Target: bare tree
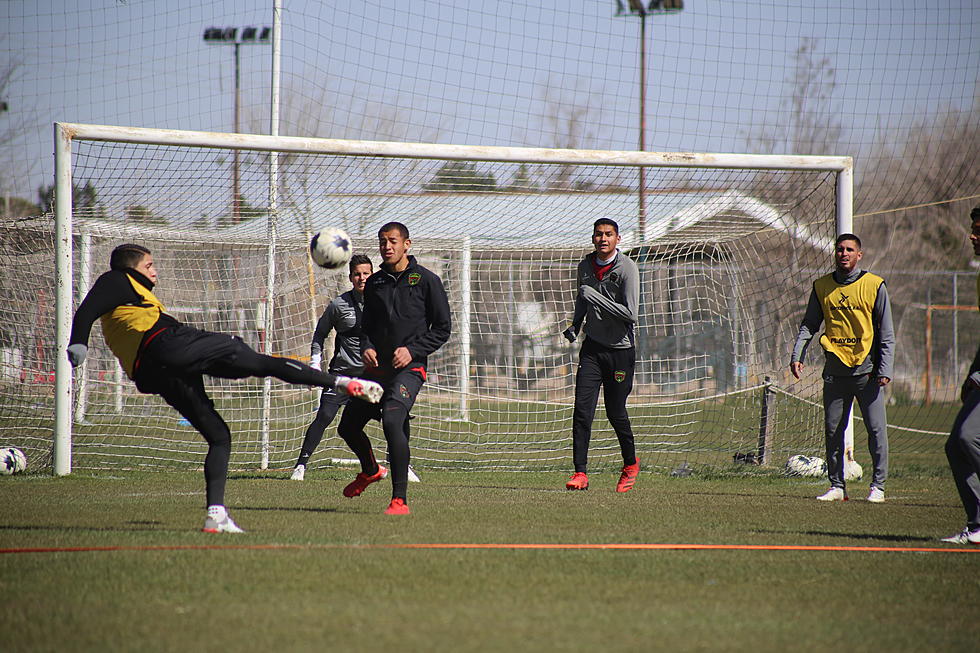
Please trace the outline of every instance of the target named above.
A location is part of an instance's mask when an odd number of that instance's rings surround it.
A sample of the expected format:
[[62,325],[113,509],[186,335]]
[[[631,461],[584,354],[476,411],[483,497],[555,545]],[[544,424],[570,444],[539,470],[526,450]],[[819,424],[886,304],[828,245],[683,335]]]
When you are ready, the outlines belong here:
[[[781,270],[774,269],[761,276],[756,288],[749,290],[758,309],[768,315],[774,328],[772,334],[772,350],[782,355],[788,348],[797,330],[809,292],[808,279],[801,278],[813,268],[830,270],[831,259],[796,236],[796,232],[804,230],[829,239],[834,235],[829,227],[820,235],[817,222],[833,216],[834,186],[828,183],[821,184],[811,175],[761,171],[754,175],[747,192],[757,199],[777,209],[790,227],[789,237],[775,245],[766,241],[765,246],[774,249],[773,261],[778,261]],[[836,70],[830,57],[819,55],[817,39],[803,38],[792,58],[795,65],[786,80],[788,94],[784,100],[786,121],[782,124],[762,127],[745,138],[749,151],[768,154],[815,154],[838,155],[845,153],[841,141],[843,130],[835,108]]]
[[[32,169],[37,165],[37,161],[25,161],[22,148],[17,147],[15,143],[18,138],[29,131],[33,112],[32,108],[25,105],[15,106],[10,102],[11,86],[20,79],[23,62],[19,57],[11,57],[0,63],[0,215],[25,215],[24,211],[36,212],[37,207],[25,199],[12,196],[17,176],[27,180]],[[1,42],[6,37],[0,37]]]
[[[550,77],[537,86],[535,101],[541,107],[539,116],[530,122],[535,131],[533,135],[526,131],[518,135],[518,141],[545,147],[565,149],[596,149],[608,144],[604,134],[610,121],[604,120],[600,109],[603,105],[602,92],[590,88],[590,80],[580,77],[567,84]],[[586,189],[619,184],[620,179],[599,181],[589,176],[586,171],[571,165],[535,166],[532,174],[538,181],[531,184],[546,190]],[[616,169],[616,175],[621,176],[624,170]]]
[[794,64],[793,71],[786,81],[791,91],[784,101],[787,111],[780,114],[788,117],[784,124],[771,127],[762,127],[758,132],[747,137],[747,143],[750,151],[764,153],[826,154],[830,155],[841,154],[840,147],[842,128],[839,117],[840,113],[835,110],[834,94],[837,87],[836,70],[830,58],[818,55],[818,39],[804,37],[792,58]]
[[[338,193],[370,194],[377,197],[377,204],[368,214],[329,216],[338,225],[354,232],[361,232],[368,228],[375,211],[380,209],[388,197],[394,194],[418,191],[429,178],[416,172],[420,167],[431,167],[433,163],[389,158],[355,157],[333,158],[297,153],[280,153],[279,158],[279,191],[281,200],[280,211],[292,211],[299,217],[305,231],[313,232],[325,218],[316,214],[318,204],[325,194]],[[282,94],[281,121],[283,135],[361,140],[436,142],[443,130],[439,127],[418,130],[408,115],[409,111],[395,104],[345,100],[343,105],[335,106],[325,84],[320,86],[319,96],[310,97],[306,86],[299,90],[286,88]],[[268,117],[252,115],[248,120],[251,130],[257,133],[266,132]],[[249,166],[267,165],[267,155],[255,155],[248,160]]]
[[875,184],[875,203],[862,202],[870,217],[859,218],[862,229],[877,243],[875,258],[882,261],[901,261],[901,267],[908,269],[935,269],[939,260],[943,269],[962,269],[973,257],[964,234],[969,209],[980,202],[980,84],[978,91],[971,107],[961,110],[949,108],[933,120],[921,120],[911,126],[904,145],[879,157],[879,168],[870,176]]

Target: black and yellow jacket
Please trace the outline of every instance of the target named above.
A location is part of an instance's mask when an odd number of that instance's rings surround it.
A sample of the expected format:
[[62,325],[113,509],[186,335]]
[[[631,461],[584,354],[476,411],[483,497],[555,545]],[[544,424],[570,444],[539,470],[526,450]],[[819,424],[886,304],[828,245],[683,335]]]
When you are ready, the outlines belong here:
[[179,324],[177,320],[166,314],[163,305],[152,292],[153,283],[142,274],[132,269],[124,270],[111,270],[101,275],[84,298],[74,316],[69,344],[82,344],[87,346],[92,326],[96,319],[101,318],[103,335],[107,344],[130,378],[134,378],[136,361],[145,337],[164,328]]

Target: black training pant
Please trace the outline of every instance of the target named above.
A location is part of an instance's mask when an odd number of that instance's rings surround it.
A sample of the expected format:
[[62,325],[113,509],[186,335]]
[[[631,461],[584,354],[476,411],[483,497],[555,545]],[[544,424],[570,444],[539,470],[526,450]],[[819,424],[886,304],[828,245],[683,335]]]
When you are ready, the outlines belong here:
[[635,366],[635,348],[617,349],[608,348],[587,338],[581,348],[576,380],[572,435],[573,439],[573,463],[575,472],[586,472],[589,446],[600,387],[602,386],[606,415],[618,438],[624,463],[628,465],[635,463],[635,453],[634,438],[626,406],[627,399],[632,390]]
[[321,394],[319,406],[316,414],[306,431],[296,465],[306,465],[314,452],[322,440],[323,434],[341,408],[348,403],[350,397],[333,389],[325,388]]
[[387,444],[392,484],[392,497],[407,498],[408,468],[410,461],[409,438],[409,414],[424,383],[422,368],[403,368],[395,373],[391,380],[386,380],[370,377],[382,384],[385,393],[377,406],[358,399],[351,400],[345,409],[338,427],[338,433],[359,459],[363,474],[375,474],[378,468],[370,441],[363,428],[372,419],[380,420]]
[[963,405],[957,415],[950,435],[945,446],[945,451],[959,496],[966,512],[967,526],[972,530],[980,528],[980,389],[972,388],[965,395]]

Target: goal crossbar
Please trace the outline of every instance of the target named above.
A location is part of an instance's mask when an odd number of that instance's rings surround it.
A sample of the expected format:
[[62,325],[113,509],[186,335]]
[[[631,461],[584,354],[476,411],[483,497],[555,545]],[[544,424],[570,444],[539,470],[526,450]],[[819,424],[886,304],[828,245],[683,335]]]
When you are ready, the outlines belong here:
[[853,168],[853,158],[845,156],[741,154],[737,153],[654,152],[485,146],[355,140],[192,131],[67,123],[55,123],[65,140],[83,140],[193,147],[207,147],[335,155],[392,157],[425,159],[553,164],[594,164],[616,166],[757,169],[795,169],[845,172]]

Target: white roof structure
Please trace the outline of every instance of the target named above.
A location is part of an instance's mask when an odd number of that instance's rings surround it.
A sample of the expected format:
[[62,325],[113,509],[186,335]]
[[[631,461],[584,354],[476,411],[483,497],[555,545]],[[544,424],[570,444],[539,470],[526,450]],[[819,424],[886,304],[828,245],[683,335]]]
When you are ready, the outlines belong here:
[[[322,195],[303,213],[287,208],[280,210],[279,241],[305,239],[306,234],[330,226],[344,227],[356,242],[374,241],[378,226],[396,220],[409,226],[414,240],[456,240],[468,235],[473,246],[537,248],[568,247],[577,243],[588,249],[593,222],[599,218],[611,218],[619,224],[624,248],[694,242],[721,243],[767,230],[775,230],[828,254],[833,251],[832,237],[820,237],[811,225],[826,224],[826,218],[800,216],[734,190],[687,192],[652,192],[646,196],[647,217],[646,236],[641,239],[638,233],[638,199],[636,193],[612,192],[576,192],[526,193],[503,192],[425,193],[395,195]],[[124,221],[76,219],[76,230],[83,226],[94,233],[116,237],[194,239],[194,231],[164,226],[128,224]],[[208,229],[207,241],[218,237],[229,242],[265,242],[268,237],[268,216],[264,215],[220,230]]]
[[[320,198],[310,212],[315,219],[287,210],[282,211],[278,233],[280,238],[289,239],[329,226],[338,226],[348,231],[355,240],[374,239],[377,228],[388,221],[398,221],[408,225],[415,239],[457,239],[464,235],[469,236],[473,245],[537,247],[565,246],[579,233],[583,247],[588,247],[593,222],[600,217],[612,218],[620,225],[624,248],[641,245],[637,230],[638,199],[636,193],[608,192],[523,193],[474,192],[470,193],[426,193],[382,196],[376,195],[327,195]],[[692,241],[721,242],[766,229],[775,229],[820,250],[832,251],[832,242],[817,236],[794,216],[737,191],[651,193],[647,195],[647,232],[642,244],[661,244]],[[267,237],[267,217],[263,216],[224,229],[222,233],[230,239]]]

